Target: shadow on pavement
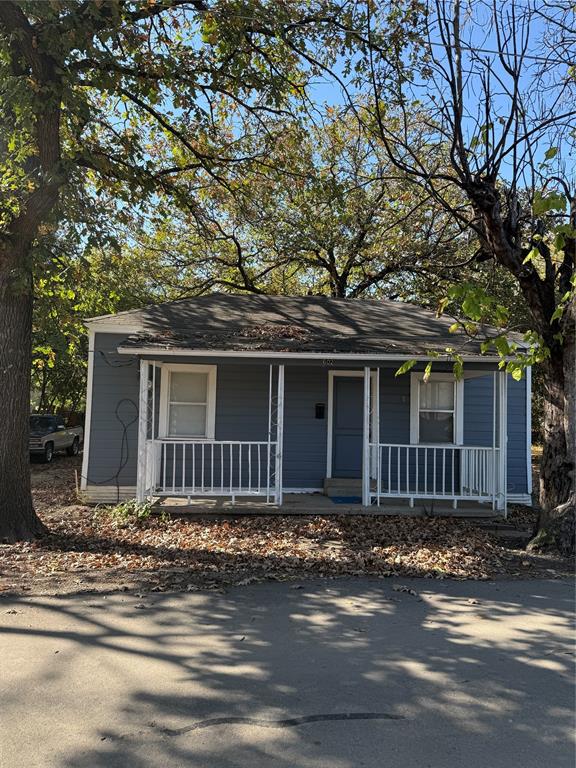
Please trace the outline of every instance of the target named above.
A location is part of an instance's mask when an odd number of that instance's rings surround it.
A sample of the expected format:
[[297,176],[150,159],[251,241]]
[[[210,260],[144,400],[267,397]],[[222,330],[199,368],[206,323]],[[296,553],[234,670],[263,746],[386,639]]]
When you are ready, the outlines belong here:
[[5,600],[0,603],[6,685],[3,698],[8,749],[8,766],[43,765],[59,768],[145,768],[165,766],[254,766],[351,768],[357,766],[556,766],[573,766],[572,589],[566,582],[450,583],[364,580],[297,584],[263,584],[217,593],[134,595],[125,594]]

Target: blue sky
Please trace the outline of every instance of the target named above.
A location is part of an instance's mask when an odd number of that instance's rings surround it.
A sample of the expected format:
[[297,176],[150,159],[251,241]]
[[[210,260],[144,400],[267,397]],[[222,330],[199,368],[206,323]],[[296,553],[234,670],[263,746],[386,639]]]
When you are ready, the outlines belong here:
[[[512,89],[512,80],[498,56],[498,39],[492,23],[491,10],[483,3],[476,0],[471,5],[471,12],[463,24],[461,34],[464,68],[469,70],[474,65],[476,72],[465,89],[464,106],[470,117],[466,122],[468,145],[478,136],[477,114],[481,124],[486,124],[481,91],[482,85],[481,77],[487,73],[486,61],[490,65],[491,89],[490,120],[493,126],[494,140],[498,141],[509,114],[511,100],[505,89]],[[568,78],[568,66],[554,58],[555,54],[545,42],[546,25],[540,16],[534,15],[527,26],[527,48],[520,81],[519,97],[527,106],[529,120],[537,116],[544,118],[569,112],[574,108],[574,87],[565,91],[553,83],[553,78]],[[555,167],[562,167],[568,175],[574,175],[575,161],[573,149],[574,129],[571,138],[567,130],[559,137],[548,131],[543,135],[533,134],[529,149],[534,155],[537,165],[545,161],[545,152],[553,146],[559,150],[557,156],[541,168],[545,174]],[[347,102],[336,80],[327,77],[318,80],[311,90],[312,99],[319,104],[343,105]],[[407,91],[433,111],[437,102],[430,97],[439,90],[425,81],[421,81]],[[431,34],[432,52],[439,64],[446,64],[440,35]],[[516,30],[519,36],[518,42],[520,46],[523,28],[521,22],[522,8],[529,5],[528,1],[524,5],[517,4]],[[514,4],[509,0],[500,0],[498,7],[499,14],[511,14]],[[501,170],[504,178],[510,178],[513,155],[511,151]],[[515,56],[511,43],[509,49],[509,61],[519,60],[519,53]],[[339,77],[343,77],[341,61],[334,68]],[[539,92],[534,86],[537,81],[543,86]],[[544,67],[546,60],[553,61],[553,66]],[[570,120],[576,130],[576,117]],[[528,131],[536,125],[536,121],[528,127]],[[511,133],[506,144],[511,145]],[[509,15],[504,21],[512,23]],[[573,59],[576,63],[576,50]],[[440,87],[446,87],[445,81]]]

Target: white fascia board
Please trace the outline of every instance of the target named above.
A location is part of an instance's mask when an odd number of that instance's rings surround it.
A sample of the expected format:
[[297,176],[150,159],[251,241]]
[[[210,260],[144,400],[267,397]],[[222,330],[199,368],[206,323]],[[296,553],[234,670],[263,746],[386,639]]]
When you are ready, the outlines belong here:
[[99,322],[83,321],[89,331],[96,333],[109,334],[123,334],[127,336],[132,334],[145,333],[146,331],[143,327],[134,325],[105,323]]
[[[329,361],[344,360],[350,361],[385,360],[402,362],[408,359],[425,362],[432,360],[440,363],[451,361],[448,359],[444,359],[422,355],[414,355],[398,353],[391,354],[377,353],[335,353],[313,352],[277,352],[260,350],[250,351],[245,350],[239,351],[226,350],[184,349],[153,347],[127,347],[119,346],[117,350],[119,354],[134,355],[148,355],[191,357],[233,357],[279,359],[316,359]],[[499,358],[489,358],[479,355],[462,356],[463,362],[480,362],[494,365],[498,363]]]

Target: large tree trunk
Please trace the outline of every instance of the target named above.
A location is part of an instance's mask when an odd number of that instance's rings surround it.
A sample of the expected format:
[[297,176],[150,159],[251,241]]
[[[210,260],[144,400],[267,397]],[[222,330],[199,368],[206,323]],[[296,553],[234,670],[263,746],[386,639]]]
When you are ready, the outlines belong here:
[[566,311],[563,350],[555,352],[545,366],[544,439],[543,453],[540,471],[540,499],[541,511],[537,534],[529,546],[531,550],[554,549],[565,555],[574,555],[576,540],[576,356],[575,305],[573,299]]
[[59,190],[65,179],[60,164],[60,128],[62,87],[60,63],[46,52],[46,43],[39,44],[38,33],[42,25],[34,27],[19,3],[0,1],[0,31],[10,37],[10,63],[13,76],[20,79],[20,88],[27,88],[29,102],[23,101],[21,107],[25,116],[20,120],[26,139],[34,149],[21,161],[12,157],[5,141],[0,147],[0,154],[22,168],[31,187],[28,195],[25,187],[16,194],[15,217],[4,226],[0,244],[0,540],[30,539],[43,532],[44,527],[34,510],[31,494],[29,458],[29,428],[33,286],[32,275],[32,250],[41,228],[46,222],[58,200]]
[[[551,319],[557,306],[557,291],[555,275],[549,255],[546,279],[543,280],[532,265],[525,265],[524,253],[516,244],[510,243],[507,230],[503,223],[499,191],[487,184],[473,185],[468,191],[483,223],[486,251],[494,255],[497,261],[511,272],[517,280],[531,315],[534,328],[548,344],[551,356],[543,363],[545,395],[544,399],[543,452],[540,470],[540,500],[541,512],[535,537],[530,543],[529,549],[554,549],[566,556],[575,552],[576,516],[575,463],[576,459],[575,396],[576,311],[574,298],[566,305],[562,321],[554,323]],[[570,276],[571,264],[564,262]],[[563,338],[557,341],[558,330]]]
[[29,419],[31,363],[32,305],[32,280],[29,271],[13,266],[23,262],[17,253],[13,258],[0,261],[0,492],[0,540],[13,541],[32,538],[44,531],[44,527],[34,510],[31,494],[29,456]]

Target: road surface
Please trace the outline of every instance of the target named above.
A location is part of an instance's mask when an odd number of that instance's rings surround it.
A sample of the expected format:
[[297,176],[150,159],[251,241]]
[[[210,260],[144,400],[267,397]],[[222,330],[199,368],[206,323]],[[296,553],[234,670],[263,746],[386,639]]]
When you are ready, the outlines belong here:
[[339,581],[249,585],[220,592],[83,595],[60,598],[3,598],[0,602],[0,764],[9,768],[270,768],[386,768],[542,768],[574,768],[573,586],[565,581],[506,581],[491,583],[359,579]]

